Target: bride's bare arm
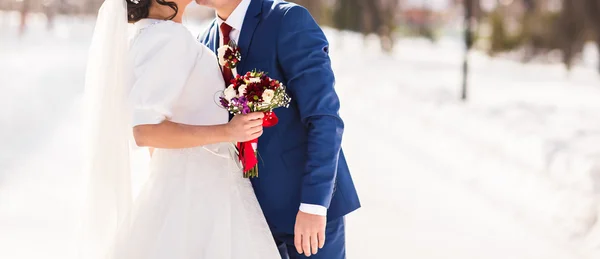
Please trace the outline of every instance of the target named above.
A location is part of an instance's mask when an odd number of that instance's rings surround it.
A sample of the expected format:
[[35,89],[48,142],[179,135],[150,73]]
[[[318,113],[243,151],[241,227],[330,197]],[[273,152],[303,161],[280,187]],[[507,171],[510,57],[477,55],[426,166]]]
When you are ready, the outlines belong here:
[[225,130],[226,125],[200,126],[189,125],[174,123],[169,121],[165,121],[159,124],[145,125],[136,125],[133,129],[135,139],[138,146],[157,148],[177,149],[178,148],[187,148],[229,141]]
[[189,148],[224,142],[242,142],[251,140],[259,137],[262,133],[262,121],[263,113],[258,112],[245,115],[239,115],[234,117],[229,123],[220,125],[201,126],[181,124],[168,121],[164,121],[160,124],[144,125],[134,126],[133,131],[135,140],[138,146],[147,147],[169,149]]

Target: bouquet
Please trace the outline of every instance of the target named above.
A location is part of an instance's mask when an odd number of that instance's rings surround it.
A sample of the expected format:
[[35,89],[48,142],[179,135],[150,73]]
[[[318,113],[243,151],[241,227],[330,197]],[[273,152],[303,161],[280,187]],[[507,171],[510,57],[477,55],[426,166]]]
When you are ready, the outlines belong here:
[[[251,112],[264,112],[263,127],[270,127],[278,124],[278,118],[272,110],[281,107],[288,107],[291,99],[286,92],[285,87],[280,81],[272,79],[263,72],[257,71],[253,71],[242,75],[238,75],[232,80],[230,85],[224,90],[220,100],[222,106],[234,115],[243,114],[247,114]],[[239,158],[243,165],[244,177],[249,178],[254,177],[258,177],[258,167],[257,152],[258,138],[250,141],[237,144]]]

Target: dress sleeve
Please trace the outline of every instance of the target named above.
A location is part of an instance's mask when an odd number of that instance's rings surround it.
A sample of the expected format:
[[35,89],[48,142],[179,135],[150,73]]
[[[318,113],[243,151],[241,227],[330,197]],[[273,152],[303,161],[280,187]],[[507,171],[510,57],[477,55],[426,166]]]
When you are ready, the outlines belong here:
[[173,24],[168,28],[157,28],[167,24],[160,24],[142,31],[132,48],[136,48],[132,61],[134,76],[129,98],[132,110],[132,126],[152,124],[157,124],[169,119],[172,115],[173,106],[179,98],[193,69],[199,53],[195,42],[188,31],[180,25]]

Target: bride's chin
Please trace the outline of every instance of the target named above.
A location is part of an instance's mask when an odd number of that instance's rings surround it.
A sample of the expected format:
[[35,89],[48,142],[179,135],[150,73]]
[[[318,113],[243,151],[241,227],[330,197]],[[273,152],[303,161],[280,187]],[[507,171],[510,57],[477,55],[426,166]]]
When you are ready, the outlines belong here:
[[179,6],[184,8],[179,8],[182,9],[183,9],[189,5],[190,3],[194,1],[195,0],[177,0],[175,1],[171,0],[174,2]]
[[210,2],[211,1],[205,0],[195,0],[195,3],[201,6],[204,6],[211,7]]

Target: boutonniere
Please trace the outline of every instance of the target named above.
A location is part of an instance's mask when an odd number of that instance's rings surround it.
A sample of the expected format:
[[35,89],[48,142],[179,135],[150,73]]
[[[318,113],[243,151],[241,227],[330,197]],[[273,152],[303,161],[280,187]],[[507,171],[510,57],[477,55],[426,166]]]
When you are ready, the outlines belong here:
[[219,63],[222,67],[226,67],[232,70],[234,70],[237,66],[241,60],[241,54],[240,49],[234,41],[230,41],[229,44],[221,46],[217,51],[219,62]]

